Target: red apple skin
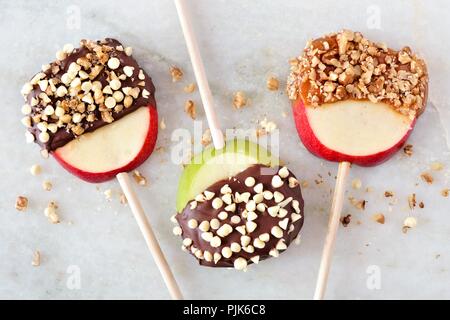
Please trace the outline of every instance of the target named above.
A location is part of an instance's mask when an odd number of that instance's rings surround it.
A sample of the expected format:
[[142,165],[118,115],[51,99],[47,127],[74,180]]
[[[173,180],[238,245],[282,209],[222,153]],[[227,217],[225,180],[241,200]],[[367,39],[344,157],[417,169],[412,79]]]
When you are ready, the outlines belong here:
[[389,159],[396,152],[401,149],[411,133],[416,122],[416,118],[411,124],[410,128],[403,138],[389,149],[371,155],[363,156],[354,156],[341,153],[328,148],[321,143],[315,135],[311,127],[306,113],[306,109],[303,102],[300,98],[292,103],[294,121],[300,138],[305,147],[313,154],[328,161],[341,162],[346,161],[357,165],[366,167],[378,165]]
[[146,138],[142,148],[136,157],[126,165],[117,169],[105,172],[97,173],[87,172],[74,167],[62,159],[56,152],[52,152],[52,154],[57,161],[68,171],[74,175],[85,181],[93,183],[98,183],[107,181],[113,179],[118,173],[131,171],[143,163],[151,154],[154,149],[156,143],[158,131],[158,115],[156,107],[149,105],[148,110],[150,114],[150,123]]

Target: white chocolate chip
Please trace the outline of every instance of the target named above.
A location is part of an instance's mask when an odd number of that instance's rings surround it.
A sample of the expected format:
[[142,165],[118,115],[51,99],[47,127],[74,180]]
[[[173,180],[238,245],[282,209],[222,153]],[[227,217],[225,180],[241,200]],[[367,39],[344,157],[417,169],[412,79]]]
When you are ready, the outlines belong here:
[[225,194],[232,193],[232,191],[228,184],[225,184],[220,190],[221,194]]
[[245,247],[249,245],[251,240],[252,239],[248,236],[244,235],[240,237],[240,239],[242,247]]
[[42,169],[40,165],[36,164],[34,165],[32,165],[30,169],[30,173],[34,176],[35,176],[39,175],[42,171]]
[[234,268],[238,270],[245,270],[247,266],[247,262],[244,258],[240,257],[236,259],[235,258],[234,264]]
[[254,186],[256,181],[255,180],[253,177],[247,177],[245,180],[245,185],[248,187],[252,187]]
[[116,105],[116,101],[113,97],[109,97],[107,98],[106,98],[104,103],[107,108],[111,109],[115,107]]
[[197,201],[194,201],[190,202],[190,209],[193,210],[197,207]]
[[252,245],[248,245],[248,246],[242,248],[245,252],[249,253],[253,253],[255,249],[254,248]]
[[25,126],[29,128],[30,126],[31,128],[31,117],[29,116],[25,116],[27,117],[23,117],[21,120],[21,123]]
[[220,220],[224,220],[228,218],[228,213],[224,211],[222,211],[218,214],[218,217]]
[[283,230],[278,226],[273,226],[271,230],[271,234],[275,237],[278,238],[282,238],[283,236]]
[[211,241],[213,237],[213,233],[211,232],[204,232],[201,234],[201,238],[207,242],[210,242]]
[[292,222],[295,222],[301,219],[301,215],[299,214],[293,213],[292,212],[291,217]]
[[203,255],[205,260],[205,261],[210,262],[213,260],[213,256],[212,255],[210,252],[205,250]]
[[289,172],[287,168],[286,167],[282,167],[278,172],[278,175],[282,178],[287,178],[289,176]]
[[132,47],[126,47],[124,51],[127,56],[131,56],[133,51]]
[[256,208],[259,212],[264,212],[266,208],[266,205],[263,203],[259,203]]
[[223,206],[223,202],[222,199],[218,198],[214,198],[214,200],[212,202],[212,206],[214,209],[218,209],[222,207]]
[[229,224],[223,224],[217,231],[216,233],[221,237],[225,237],[232,233],[233,229]]
[[253,262],[253,263],[258,264],[260,259],[260,256],[258,255],[256,256],[255,256],[249,259]]
[[288,197],[288,198],[279,203],[280,207],[284,208],[282,207],[284,207],[292,201],[293,199],[292,197]]
[[253,196],[253,201],[257,204],[261,203],[264,199],[263,194],[259,193]]
[[276,249],[281,251],[282,250],[286,250],[287,248],[287,246],[284,240],[285,239],[280,239],[277,244],[276,247]]
[[232,252],[239,253],[241,250],[241,245],[239,243],[235,242],[233,242],[232,244],[231,242],[230,248]]
[[251,211],[250,210],[247,214],[247,220],[249,221],[253,221],[257,219],[258,217],[258,216],[255,212]]
[[192,239],[188,238],[184,238],[182,242],[184,246],[188,247],[189,246],[192,244]]
[[182,230],[180,226],[175,226],[173,229],[173,234],[177,236],[183,235],[182,234]]
[[214,192],[211,192],[207,190],[205,191],[204,192],[204,193],[206,200],[210,200],[213,199],[213,198],[215,194]]
[[204,202],[205,200],[205,198],[203,194],[198,194],[194,199],[195,201],[200,202]]
[[217,236],[215,236],[211,239],[210,244],[213,248],[216,248],[220,246],[221,244],[221,239]]
[[249,211],[254,211],[256,208],[256,204],[254,200],[249,200],[246,205],[246,210]]
[[279,221],[278,225],[284,230],[286,230],[289,222],[289,218],[286,218],[284,219],[280,221]]
[[255,238],[253,241],[253,246],[259,249],[261,249],[265,247],[265,242],[264,242],[258,238]]
[[249,201],[251,194],[249,192],[245,192],[241,194],[240,193],[240,197],[239,195],[241,201],[240,202],[248,203],[247,202]]
[[276,203],[279,203],[284,200],[284,195],[281,193],[277,191],[275,191],[274,194],[274,199]]
[[294,209],[297,214],[300,213],[299,201],[297,200],[293,200],[292,204],[292,208]]
[[241,219],[239,216],[235,215],[233,216],[232,216],[230,220],[231,220],[231,223],[236,224],[240,223]]
[[257,228],[257,224],[256,223],[252,221],[248,221],[247,223],[246,221],[246,230],[249,232],[247,233],[251,233]]
[[270,216],[275,217],[276,217],[276,214],[277,216],[279,209],[280,211],[280,206],[276,205],[278,206],[274,206],[270,207],[267,209]]
[[282,208],[280,208],[278,213],[277,216],[277,217],[282,218],[284,218],[288,213],[288,211],[286,209]]
[[113,70],[117,69],[120,65],[120,62],[118,58],[113,57],[109,59],[107,63],[108,67]]
[[200,230],[205,232],[209,231],[210,227],[210,225],[209,221],[205,220],[200,223],[199,228]]
[[29,115],[30,114],[32,110],[30,105],[26,104],[22,106],[21,110],[22,114],[27,115]]
[[260,234],[258,238],[262,241],[264,242],[268,242],[270,239],[270,234],[268,233],[262,233],[264,234]]
[[281,176],[275,175],[274,175],[271,182],[272,187],[277,188],[281,187],[283,184],[284,183],[280,177]]
[[232,252],[230,248],[228,247],[223,247],[221,251],[223,257],[228,258],[230,258],[232,256]]
[[124,74],[128,77],[132,77],[134,69],[135,68],[130,66],[126,66],[123,68]]
[[289,177],[288,182],[288,184],[290,188],[294,188],[298,186],[299,184],[298,180],[297,179],[293,177]]
[[279,251],[277,249],[273,249],[269,251],[269,255],[271,255],[271,256],[276,258],[277,257],[279,256]]
[[217,230],[220,226],[220,221],[218,219],[214,218],[210,221],[210,226],[213,230]]
[[221,199],[222,199],[225,204],[230,205],[232,202],[232,198],[231,194],[226,194],[224,195],[223,195]]
[[117,79],[114,79],[110,81],[109,85],[112,90],[119,90],[121,86],[121,81]]
[[39,135],[39,140],[44,143],[48,142],[50,137],[49,138],[49,134],[46,132],[40,132]]
[[235,212],[236,208],[236,204],[234,203],[233,203],[229,205],[224,208],[225,210],[231,212]]
[[242,226],[239,226],[235,228],[240,234],[244,235],[246,234],[246,230],[244,225],[240,225]]
[[35,136],[28,131],[26,131],[25,134],[26,141],[27,143],[31,143],[35,141]]
[[263,185],[262,183],[258,183],[254,188],[254,192],[258,193],[262,193],[263,191]]
[[217,263],[222,257],[220,253],[216,252],[216,254],[215,252],[213,256],[214,262],[216,265]]
[[416,227],[417,225],[417,219],[415,217],[411,217],[411,216],[405,219],[403,223],[405,227],[412,228]]

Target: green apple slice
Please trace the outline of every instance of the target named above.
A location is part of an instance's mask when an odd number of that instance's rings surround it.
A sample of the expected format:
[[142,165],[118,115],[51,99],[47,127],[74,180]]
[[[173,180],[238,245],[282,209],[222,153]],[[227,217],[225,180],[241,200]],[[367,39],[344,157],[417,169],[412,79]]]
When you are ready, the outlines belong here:
[[213,146],[206,148],[202,153],[198,154],[192,158],[191,163],[186,166],[180,179],[177,196],[177,212],[181,212],[189,201],[195,198],[195,196],[204,191],[210,186],[218,181],[234,176],[255,164],[261,164],[269,166],[273,166],[278,165],[278,159],[272,156],[268,150],[248,140],[235,139],[226,142],[225,147],[220,150],[215,150]]

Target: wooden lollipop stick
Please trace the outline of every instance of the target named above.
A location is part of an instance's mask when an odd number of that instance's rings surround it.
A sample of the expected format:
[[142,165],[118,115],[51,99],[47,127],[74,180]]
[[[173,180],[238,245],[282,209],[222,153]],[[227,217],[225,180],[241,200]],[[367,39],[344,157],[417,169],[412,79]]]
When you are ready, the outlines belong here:
[[200,53],[197,41],[192,26],[191,20],[184,0],[175,0],[175,3],[189,54],[198,86],[211,134],[215,149],[222,149],[224,146],[224,138],[215,112],[213,99]]
[[154,259],[173,300],[179,300],[183,299],[182,294],[174,277],[167,262],[155,236],[152,229],[149,221],[132,186],[130,177],[129,177],[128,173],[120,173],[116,176],[125,195],[135,218],[144,237],[148,247]]
[[336,236],[340,220],[341,212],[343,207],[345,188],[346,181],[351,165],[349,162],[341,162],[339,165],[336,182],[329,219],[327,235],[326,236],[318,276],[314,298],[316,300],[322,300],[324,296],[331,264],[332,255],[334,248]]

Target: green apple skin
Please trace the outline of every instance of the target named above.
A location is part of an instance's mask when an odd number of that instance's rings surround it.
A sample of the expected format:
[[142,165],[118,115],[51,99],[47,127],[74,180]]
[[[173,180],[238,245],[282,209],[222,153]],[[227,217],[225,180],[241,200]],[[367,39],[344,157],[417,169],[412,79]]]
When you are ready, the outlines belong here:
[[212,146],[207,147],[203,152],[196,155],[191,159],[191,163],[186,166],[180,178],[177,195],[176,207],[178,214],[182,211],[190,200],[194,199],[196,195],[204,191],[210,186],[216,182],[235,175],[251,166],[255,164],[262,164],[270,167],[279,165],[279,159],[272,156],[268,150],[255,143],[248,140],[238,139],[234,139],[226,142],[225,146],[222,150],[217,150]]

